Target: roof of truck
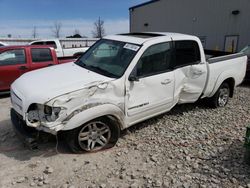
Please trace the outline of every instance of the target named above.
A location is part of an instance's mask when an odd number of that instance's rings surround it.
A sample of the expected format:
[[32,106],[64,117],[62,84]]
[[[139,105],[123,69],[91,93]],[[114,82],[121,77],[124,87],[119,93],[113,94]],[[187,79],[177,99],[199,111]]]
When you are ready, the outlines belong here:
[[185,39],[192,39],[196,38],[195,36],[184,34],[179,33],[163,32],[144,32],[140,33],[129,33],[114,35],[110,35],[103,38],[108,39],[120,41],[132,43],[141,45],[146,42],[149,41],[161,38],[165,38],[168,37],[182,40]]

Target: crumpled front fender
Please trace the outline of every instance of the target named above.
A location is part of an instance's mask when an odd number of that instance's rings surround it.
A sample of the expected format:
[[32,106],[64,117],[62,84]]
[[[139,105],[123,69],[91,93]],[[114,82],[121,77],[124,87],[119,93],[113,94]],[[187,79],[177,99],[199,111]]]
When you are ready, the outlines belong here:
[[75,114],[69,119],[62,123],[64,123],[65,124],[62,130],[66,131],[67,130],[71,130],[75,128],[79,127],[84,124],[90,121],[99,117],[107,116],[111,116],[115,118],[119,124],[121,130],[125,128],[126,128],[125,120],[125,116],[121,109],[118,107],[112,104],[96,104],[96,106],[92,106],[95,104],[93,104],[89,106],[89,109],[87,105],[81,112],[81,109],[75,112],[78,114]]

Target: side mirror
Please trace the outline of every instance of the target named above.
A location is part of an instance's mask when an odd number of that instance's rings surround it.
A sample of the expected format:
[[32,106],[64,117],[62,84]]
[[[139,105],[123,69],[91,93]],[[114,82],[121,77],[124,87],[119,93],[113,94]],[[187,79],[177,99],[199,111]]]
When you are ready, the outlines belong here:
[[138,77],[134,75],[130,75],[128,79],[129,81],[134,82],[138,82],[139,80],[139,78]]

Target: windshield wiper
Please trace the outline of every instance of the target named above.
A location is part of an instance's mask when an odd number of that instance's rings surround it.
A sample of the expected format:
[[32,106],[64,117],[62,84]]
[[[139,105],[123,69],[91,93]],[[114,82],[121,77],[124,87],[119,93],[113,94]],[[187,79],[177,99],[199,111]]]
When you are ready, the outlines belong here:
[[102,74],[106,76],[114,78],[118,78],[118,76],[106,70],[102,69],[101,68],[96,66],[90,65],[85,64],[84,62],[80,60],[81,61],[75,62],[75,63],[80,66],[86,69],[91,70],[98,73]]
[[74,63],[84,68],[86,68],[87,65],[83,62],[80,60]]
[[102,69],[99,67],[91,65],[86,65],[85,64],[86,68],[90,68],[92,70],[104,75],[110,77],[114,78],[118,78],[118,76],[106,70]]

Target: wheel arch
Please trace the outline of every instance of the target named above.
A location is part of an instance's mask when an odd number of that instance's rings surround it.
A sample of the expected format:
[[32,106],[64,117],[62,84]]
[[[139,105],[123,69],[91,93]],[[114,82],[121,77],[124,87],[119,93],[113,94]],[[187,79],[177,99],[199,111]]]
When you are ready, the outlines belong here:
[[230,97],[232,98],[234,93],[234,89],[236,84],[234,83],[236,83],[235,78],[227,74],[222,75],[224,74],[220,75],[216,82],[214,87],[212,91],[209,96],[211,97],[214,96],[217,91],[223,83],[227,83],[229,84],[230,92]]
[[235,83],[235,82],[234,78],[231,77],[229,78],[225,80],[224,80],[222,84],[225,83],[227,83],[229,85],[230,91],[230,95],[228,95],[232,98],[234,93]]

